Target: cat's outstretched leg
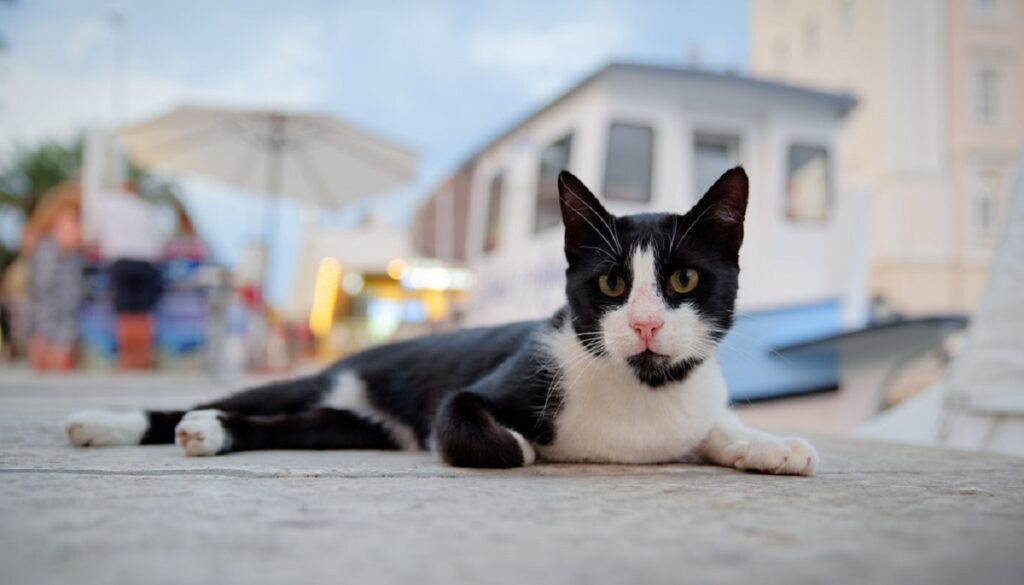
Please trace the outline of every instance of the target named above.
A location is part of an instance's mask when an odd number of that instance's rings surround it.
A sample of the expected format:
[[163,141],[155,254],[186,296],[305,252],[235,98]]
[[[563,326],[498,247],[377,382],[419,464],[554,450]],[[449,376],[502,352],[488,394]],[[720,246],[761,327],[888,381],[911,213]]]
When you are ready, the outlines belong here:
[[73,445],[84,447],[131,445],[141,444],[150,426],[148,414],[140,411],[120,412],[93,410],[86,410],[73,413],[64,420],[64,429]]
[[818,456],[813,446],[802,438],[782,438],[745,426],[733,412],[727,412],[713,427],[703,445],[703,453],[708,460],[718,465],[744,470],[773,474],[798,475],[812,475],[818,464]]
[[[175,429],[188,410],[115,412],[94,410],[75,412],[65,420],[64,428],[73,445],[85,447],[150,444],[170,444],[176,441]],[[193,410],[213,409],[228,412],[262,416],[295,413],[314,408],[326,398],[334,387],[335,378],[325,373],[281,381],[241,391],[221,399],[195,406]]]
[[198,410],[187,413],[175,429],[175,440],[188,456],[209,456],[241,451],[276,449],[305,449],[309,450],[346,449],[415,450],[419,448],[418,441],[405,429],[399,429],[385,421],[375,419],[371,416],[341,409],[319,408],[299,413],[270,416],[249,416],[215,410]]
[[174,442],[174,428],[187,411],[118,411],[87,410],[75,412],[64,420],[64,429],[71,443],[80,447],[90,447],[153,444],[165,444]]
[[534,448],[521,434],[498,423],[495,419],[486,398],[471,392],[459,392],[449,397],[442,405],[435,424],[437,447],[444,461],[453,466],[481,468],[510,468],[533,464],[536,457]]

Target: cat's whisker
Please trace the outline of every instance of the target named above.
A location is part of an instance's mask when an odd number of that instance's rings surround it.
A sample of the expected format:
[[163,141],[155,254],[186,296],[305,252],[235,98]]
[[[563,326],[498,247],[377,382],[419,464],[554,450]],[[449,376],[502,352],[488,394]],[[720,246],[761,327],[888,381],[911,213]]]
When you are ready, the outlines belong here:
[[703,218],[706,213],[713,208],[713,206],[709,206],[702,210],[695,219],[687,228],[683,233],[679,241],[679,245],[682,245],[685,241],[688,235],[692,230]]
[[[595,225],[583,214],[575,208],[570,206],[570,209],[593,229],[596,234],[608,245],[610,250],[616,248]],[[584,202],[585,206],[587,204]]]
[[[557,373],[552,378],[545,392],[545,399],[534,427],[536,429],[539,424],[546,419],[551,399],[556,390],[565,380],[570,370],[575,368],[578,365],[589,360],[597,361],[595,356],[585,351],[563,363],[558,364]],[[559,410],[564,402],[564,396],[559,399]]]
[[674,245],[678,224],[678,216],[673,215],[672,220],[673,229],[669,240],[668,247],[666,254],[671,254],[675,247],[675,243]]
[[617,227],[617,223],[614,217],[611,219],[611,223],[613,230],[613,236],[620,252],[621,252],[621,244],[619,240]]
[[[604,218],[603,214],[599,213],[587,202],[585,198],[578,193],[569,185],[563,182],[562,184],[566,190],[574,196],[575,200],[582,204],[601,221],[604,226],[608,229],[608,233],[616,243],[616,249],[621,254],[622,250],[615,231]],[[586,221],[596,231],[601,235],[597,228],[578,211],[574,207],[570,206],[570,208]],[[614,218],[612,222],[614,225]]]
[[[784,355],[777,350],[766,346],[764,349],[766,355],[772,356],[777,358],[789,365],[795,365],[795,362],[790,358]],[[730,336],[760,344],[763,344],[763,340],[735,330],[729,330],[727,337]]]
[[594,246],[580,246],[581,248],[593,250],[601,253],[607,256],[615,265],[619,265],[619,259],[607,250],[603,248]]
[[754,314],[741,311],[733,309],[732,314],[734,316],[741,316],[747,319],[757,321],[761,321],[764,319],[759,316],[755,316]]

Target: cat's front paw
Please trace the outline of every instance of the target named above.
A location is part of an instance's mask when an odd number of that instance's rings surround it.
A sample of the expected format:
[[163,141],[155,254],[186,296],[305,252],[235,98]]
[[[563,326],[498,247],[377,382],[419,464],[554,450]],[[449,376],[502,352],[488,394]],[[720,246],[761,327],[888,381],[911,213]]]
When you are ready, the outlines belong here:
[[739,441],[727,447],[723,453],[726,461],[737,469],[771,474],[812,476],[818,464],[818,456],[813,446],[802,438],[779,438],[771,437]]
[[229,437],[222,421],[223,412],[216,410],[209,409],[205,410],[197,410],[186,413],[175,429],[176,442],[188,456],[211,456],[223,453],[228,450],[228,441]]

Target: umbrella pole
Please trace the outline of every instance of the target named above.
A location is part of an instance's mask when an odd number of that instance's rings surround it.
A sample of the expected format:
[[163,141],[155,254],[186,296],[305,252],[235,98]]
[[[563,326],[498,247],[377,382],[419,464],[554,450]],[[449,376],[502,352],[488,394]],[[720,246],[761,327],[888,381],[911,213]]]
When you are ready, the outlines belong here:
[[271,251],[276,238],[278,222],[281,181],[281,175],[286,137],[286,118],[282,115],[270,115],[269,120],[268,145],[268,160],[266,178],[266,191],[269,196],[264,213],[264,234],[262,276],[262,291],[263,301],[266,305],[271,279]]

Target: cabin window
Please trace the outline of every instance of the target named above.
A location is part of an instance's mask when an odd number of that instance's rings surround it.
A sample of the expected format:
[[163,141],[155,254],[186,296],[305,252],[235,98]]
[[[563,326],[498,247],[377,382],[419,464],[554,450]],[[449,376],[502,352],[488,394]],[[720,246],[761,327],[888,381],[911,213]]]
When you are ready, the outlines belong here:
[[978,176],[973,199],[973,226],[977,239],[984,241],[992,240],[999,223],[998,210],[999,176],[992,172],[983,172]]
[[650,126],[619,123],[614,123],[610,125],[606,155],[603,194],[609,200],[645,203],[651,201],[651,192],[653,161],[653,130]]
[[775,40],[773,51],[776,69],[781,72],[787,72],[789,60],[789,47],[785,39],[781,38]]
[[1001,0],[973,0],[972,5],[975,17],[985,19],[999,16]]
[[715,182],[725,171],[739,164],[739,137],[734,135],[699,133],[694,136],[693,169],[693,202],[700,198]]
[[492,252],[498,248],[501,232],[501,210],[503,194],[504,180],[504,175],[499,173],[492,178],[488,186],[486,211],[484,231],[483,252],[486,253]]
[[828,150],[822,146],[798,144],[792,144],[788,151],[786,192],[787,200],[786,212],[789,219],[799,222],[822,223],[828,219],[832,199],[830,170]]
[[844,33],[852,33],[855,28],[855,11],[854,0],[841,0],[839,8],[839,24]]
[[817,21],[809,18],[804,24],[803,37],[803,48],[805,57],[809,59],[813,59],[817,58],[819,50],[819,27]]
[[572,134],[568,134],[547,147],[541,152],[538,176],[534,225],[534,232],[539,232],[559,225],[561,221],[557,180],[558,174],[569,167],[572,143]]
[[981,124],[989,125],[998,121],[998,110],[1000,79],[998,71],[994,67],[986,66],[978,69],[975,74],[975,118]]

